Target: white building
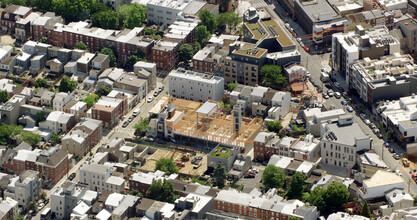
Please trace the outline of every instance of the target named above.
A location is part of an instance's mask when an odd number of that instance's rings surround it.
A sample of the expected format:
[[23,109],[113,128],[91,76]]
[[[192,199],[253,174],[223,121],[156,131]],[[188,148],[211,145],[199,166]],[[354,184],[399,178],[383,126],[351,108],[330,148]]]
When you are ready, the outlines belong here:
[[326,165],[343,169],[346,171],[346,175],[349,175],[352,167],[356,164],[357,159],[357,152],[363,150],[370,150],[372,142],[370,137],[363,132],[357,123],[353,123],[353,115],[344,115],[339,117],[337,123],[325,124],[322,125],[323,129],[321,137],[322,137],[321,146],[321,153],[322,163]]
[[51,193],[51,209],[52,213],[55,213],[56,218],[63,219],[69,219],[73,209],[77,206],[78,203],[87,191],[87,186],[83,184],[78,184],[69,181],[65,181],[61,186]]
[[332,213],[332,214],[328,216],[327,220],[369,220],[369,218],[358,215],[351,215],[347,213],[343,212],[338,212],[336,213]]
[[75,122],[74,115],[59,111],[52,111],[48,116],[45,121],[39,123],[39,127],[45,129],[47,129],[57,134],[61,133],[62,132],[66,133],[67,132],[72,128],[71,124],[75,124]]
[[291,100],[291,94],[288,92],[284,92],[280,91],[275,93],[271,101],[272,106],[271,107],[268,111],[268,117],[264,120],[267,121],[273,121],[280,120],[286,116],[290,110]]
[[369,179],[363,180],[363,187],[359,191],[359,195],[361,199],[365,200],[369,200],[377,198],[384,197],[387,192],[394,189],[398,189],[405,190],[405,183],[403,178],[394,173],[385,171],[379,170]]
[[1,201],[0,206],[0,219],[5,219],[9,220],[13,219],[17,219],[18,215],[19,215],[18,202],[13,199],[9,197],[6,197],[5,199]]
[[148,22],[158,25],[164,29],[168,27],[170,24],[174,23],[177,19],[178,14],[186,9],[187,7],[193,0],[167,0],[163,1],[159,0],[151,0],[147,1],[141,1],[142,4],[146,3],[147,11],[147,18]]
[[169,93],[174,97],[189,100],[200,102],[205,102],[209,100],[221,101],[224,93],[224,78],[220,77],[189,71],[182,69],[178,69],[172,71],[169,75]]
[[73,98],[72,94],[63,92],[58,92],[60,93],[55,94],[55,96],[53,100],[53,110],[56,111],[63,111],[63,107]]
[[386,200],[388,201],[388,205],[386,205],[380,206],[381,212],[382,212],[382,216],[386,216],[391,215],[393,211],[397,210],[410,208],[414,206],[414,200],[412,196],[404,191],[405,190],[398,189],[395,189],[388,191],[385,195]]
[[322,123],[326,122],[330,120],[337,120],[339,116],[346,114],[344,110],[342,109],[338,109],[327,111],[320,111],[322,110],[318,108],[314,108],[303,112],[304,113],[304,117],[306,121],[306,132],[311,134],[317,137],[318,135],[319,137],[322,132],[322,128],[321,127]]
[[100,191],[104,190],[114,192],[120,192],[124,190],[125,181],[122,177],[112,176],[111,171],[111,167],[105,165],[95,164],[90,164],[88,165],[84,165],[80,170],[80,182],[84,183],[88,185],[90,190]]
[[384,26],[376,26],[365,30],[361,25],[357,26],[355,31],[351,31],[347,33],[340,32],[332,35],[332,62],[334,70],[338,72],[349,82],[348,72],[351,64],[358,60],[368,57],[371,59],[377,59],[381,56],[388,55],[396,53],[400,53],[400,42],[392,36],[390,34],[388,29]]
[[41,181],[38,177],[39,172],[30,170],[26,170],[19,176],[12,178],[10,183],[9,183],[5,192],[4,191],[5,196],[11,197],[18,202],[19,206],[26,208],[29,203],[37,198],[39,191],[41,188]]

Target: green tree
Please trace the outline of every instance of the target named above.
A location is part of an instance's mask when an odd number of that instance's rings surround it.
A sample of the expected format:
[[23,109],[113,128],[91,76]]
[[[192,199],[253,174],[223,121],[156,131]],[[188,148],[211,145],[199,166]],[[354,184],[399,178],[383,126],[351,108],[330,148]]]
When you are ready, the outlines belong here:
[[46,192],[43,190],[42,189],[39,193],[38,198],[42,200],[45,200],[47,196]]
[[75,49],[83,50],[88,51],[87,45],[85,43],[81,42],[77,42],[75,45]]
[[67,77],[63,77],[60,83],[59,88],[59,92],[71,92],[75,90],[77,88],[78,84],[76,81],[72,80],[68,80],[68,78]]
[[149,128],[149,119],[147,118],[140,118],[139,122],[136,124],[135,124],[133,128],[135,129],[135,134],[136,136],[140,136],[144,135],[144,134]]
[[105,85],[107,86],[103,86],[96,91],[95,93],[101,97],[102,96],[107,96],[113,89],[109,86]]
[[6,90],[2,90],[1,92],[0,90],[0,103],[4,103],[8,101],[10,98],[8,92]]
[[289,188],[287,195],[292,199],[296,199],[300,198],[303,194],[306,177],[303,173],[297,172],[292,176],[292,177],[290,181]]
[[41,122],[46,120],[46,113],[42,111],[40,111],[36,113],[36,118],[37,118],[36,123],[38,126],[39,122]]
[[282,68],[276,65],[265,65],[261,68],[260,73],[261,80],[263,85],[268,86],[273,88],[284,87],[287,85],[287,79],[286,77],[282,75]]
[[215,179],[216,183],[219,188],[222,188],[224,185],[224,183],[227,178],[227,172],[224,166],[220,161],[215,168],[213,172],[213,176]]
[[22,126],[20,126],[12,124],[8,125],[9,124],[3,124],[1,125],[0,126],[0,142],[3,144],[10,142],[11,140],[16,138],[16,136],[20,134],[22,131]]
[[91,19],[94,26],[103,28],[104,29],[117,29],[119,26],[119,18],[118,14],[114,11],[110,10],[106,10],[106,11],[97,12],[91,16]]
[[47,38],[45,36],[41,37],[38,41],[40,43],[46,43],[47,45],[48,41],[48,38]]
[[162,158],[157,161],[156,160],[155,171],[158,170],[162,171],[169,175],[174,173],[178,173],[178,168],[175,163],[171,158]]
[[51,138],[51,142],[56,144],[61,142],[60,141],[59,135],[58,135],[55,133],[53,133]]
[[363,216],[369,218],[371,217],[371,212],[368,205],[367,201],[365,200],[364,204],[363,204],[361,212],[361,216]]
[[135,63],[139,61],[146,61],[145,54],[144,52],[140,50],[136,50],[132,55],[128,56],[126,64],[126,69],[132,70]]
[[218,20],[218,24],[220,27],[223,26],[227,26],[229,30],[229,32],[230,34],[232,30],[236,30],[239,23],[240,24],[242,21],[240,17],[239,17],[237,13],[231,12],[227,12],[219,15],[217,19]]
[[273,165],[268,165],[265,169],[262,175],[262,180],[263,184],[267,189],[274,188],[281,188],[284,186],[285,180],[285,175],[283,171],[279,168]]
[[206,44],[209,39],[211,35],[209,31],[208,31],[206,26],[202,25],[195,28],[196,37],[196,40],[202,47]]
[[84,14],[88,14],[90,11],[94,3],[94,0],[52,0],[52,2],[53,8],[52,6],[53,11],[59,15],[61,15],[67,22],[74,21],[75,21],[82,17],[81,15]]
[[33,146],[34,145],[35,145],[41,141],[42,140],[40,135],[36,133],[28,132],[23,132],[19,135],[21,135],[22,142],[23,141]]
[[288,220],[300,220],[298,217],[290,216],[289,216]]
[[185,62],[187,62],[191,60],[194,54],[194,48],[189,44],[184,44],[182,45],[181,45],[178,51],[178,56],[180,61]]
[[48,86],[47,81],[45,79],[41,78],[37,78],[34,83],[34,87],[37,88],[42,88],[40,87],[44,88],[47,88]]
[[24,215],[20,215],[15,219],[18,220],[24,220]]
[[135,27],[141,27],[146,17],[146,6],[137,4],[138,3],[133,3],[135,4],[125,4],[120,6],[117,10],[117,12],[122,22],[124,27],[132,29]]
[[28,208],[30,210],[36,210],[38,207],[37,203],[34,199],[34,201],[30,202]]
[[279,132],[282,128],[283,127],[281,121],[268,121],[267,126],[269,131],[274,132]]
[[115,55],[113,50],[109,48],[105,47],[100,51],[100,54],[104,54],[109,56],[110,66],[110,67],[114,67],[117,66],[117,59]]
[[172,203],[175,201],[176,196],[175,196],[173,187],[172,183],[164,179],[164,180],[159,179],[157,180],[153,180],[152,183],[147,192],[146,195],[147,198],[163,202],[167,202]]
[[228,89],[229,91],[233,91],[234,89],[239,83],[229,83],[228,85]]
[[325,189],[320,186],[316,186],[310,193],[309,200],[310,203],[318,208],[318,210],[323,211],[326,209],[326,203],[324,198],[326,191]]
[[100,97],[96,94],[92,93],[91,94],[87,96],[87,97],[82,100],[83,102],[87,103],[88,108],[89,107],[91,107],[95,104],[99,98]]
[[200,10],[199,17],[201,21],[201,25],[203,25],[207,27],[207,31],[208,31],[212,34],[215,30],[217,26],[217,20],[213,13],[206,9],[205,9],[201,11]]
[[326,203],[326,207],[329,208],[334,208],[338,210],[342,209],[344,203],[345,204],[346,203],[349,197],[349,193],[347,187],[341,183],[335,182],[333,183],[332,183],[328,186],[325,194],[324,197]]
[[129,192],[129,195],[131,195],[139,197],[143,197],[143,195],[137,190],[133,190]]

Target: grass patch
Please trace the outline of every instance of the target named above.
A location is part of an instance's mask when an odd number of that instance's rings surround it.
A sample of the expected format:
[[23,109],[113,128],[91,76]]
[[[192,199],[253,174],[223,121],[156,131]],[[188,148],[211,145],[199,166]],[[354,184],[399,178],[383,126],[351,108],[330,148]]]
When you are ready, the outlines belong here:
[[219,146],[216,151],[211,154],[212,157],[216,157],[220,158],[225,159],[229,158],[231,154],[231,152],[230,148],[225,147],[221,146]]
[[15,82],[14,85],[18,86],[22,86],[22,84],[17,82]]
[[198,180],[197,178],[192,178],[192,182],[195,183],[199,183],[201,185],[205,185],[206,183],[206,182],[202,180]]

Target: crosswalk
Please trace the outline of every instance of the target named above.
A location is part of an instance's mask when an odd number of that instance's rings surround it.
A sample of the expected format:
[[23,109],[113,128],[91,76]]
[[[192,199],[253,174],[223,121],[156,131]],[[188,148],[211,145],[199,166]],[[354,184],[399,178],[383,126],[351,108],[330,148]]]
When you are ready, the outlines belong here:
[[252,2],[252,6],[256,8],[257,9],[261,9],[269,6],[263,1],[255,1],[257,2]]

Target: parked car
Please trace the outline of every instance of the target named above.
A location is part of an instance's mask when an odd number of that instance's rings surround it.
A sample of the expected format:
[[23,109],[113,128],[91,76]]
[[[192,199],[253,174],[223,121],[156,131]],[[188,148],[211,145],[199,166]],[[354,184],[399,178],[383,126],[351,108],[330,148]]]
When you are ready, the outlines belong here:
[[124,121],[126,122],[123,122],[122,127],[125,128],[128,126],[129,122],[128,121]]
[[192,164],[194,164],[198,161],[202,160],[202,156],[198,156],[194,157],[191,161]]
[[368,126],[372,129],[375,129],[377,127],[372,123]]
[[381,139],[383,139],[383,135],[380,133],[379,132],[376,136]]
[[129,122],[132,122],[134,118],[134,116],[130,116],[128,119]]
[[334,95],[333,91],[332,90],[328,90],[327,94],[328,94],[329,97],[333,97]]
[[202,163],[203,162],[199,161],[197,162],[193,165],[193,169],[198,169],[201,165]]
[[325,99],[329,99],[330,98],[327,94],[323,94],[323,98]]
[[149,142],[153,142],[155,140],[153,138],[149,137],[148,137],[144,139],[146,140],[145,141]]
[[134,110],[132,114],[133,117],[135,117],[139,115],[140,111],[140,109],[138,108]]
[[340,100],[341,96],[340,92],[335,92],[334,95],[338,100],[339,98]]
[[353,108],[350,106],[346,106],[346,110],[349,112],[353,112]]
[[395,150],[393,148],[389,148],[389,152],[391,153],[395,153]]
[[371,123],[369,119],[364,119],[364,123],[369,126]]
[[347,101],[346,100],[342,100],[341,103],[343,105],[347,105]]
[[153,101],[154,99],[154,97],[153,96],[149,96],[147,99],[148,104],[149,103]]
[[68,178],[69,180],[73,180],[75,178],[76,174],[75,173],[71,173]]
[[401,158],[400,155],[396,154],[393,155],[394,159],[399,160]]
[[303,47],[306,52],[310,52],[310,48],[306,46]]
[[365,120],[366,116],[366,114],[362,113],[361,112],[360,117],[362,120]]
[[153,96],[156,97],[160,94],[159,93],[157,89],[156,92],[155,90]]
[[379,129],[375,128],[376,129],[373,129],[374,134],[378,134],[380,132]]
[[402,161],[403,166],[405,167],[409,167],[410,165],[410,163],[407,158],[403,158]]
[[296,42],[300,42],[298,43],[302,42],[302,39],[300,38],[295,39],[298,41]]
[[157,91],[159,92],[159,93],[163,91],[164,90],[164,86],[162,85],[160,86],[159,87]]

